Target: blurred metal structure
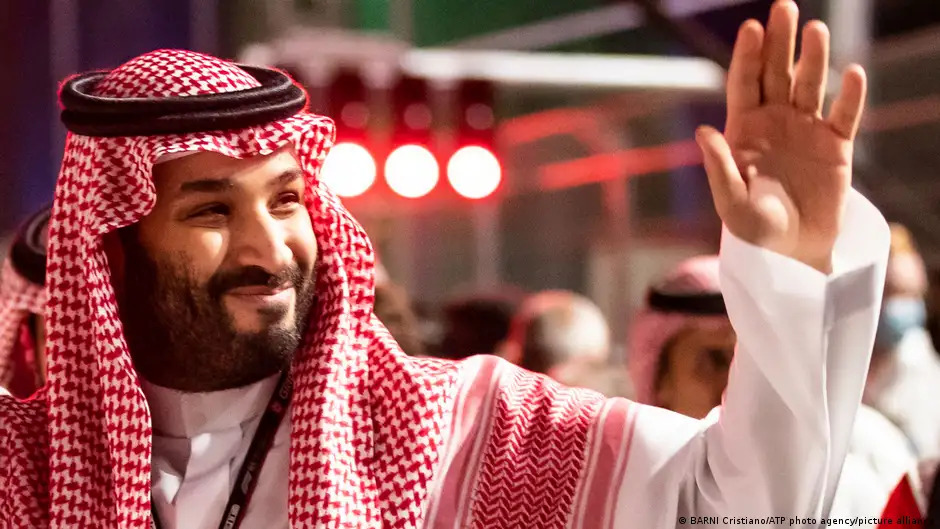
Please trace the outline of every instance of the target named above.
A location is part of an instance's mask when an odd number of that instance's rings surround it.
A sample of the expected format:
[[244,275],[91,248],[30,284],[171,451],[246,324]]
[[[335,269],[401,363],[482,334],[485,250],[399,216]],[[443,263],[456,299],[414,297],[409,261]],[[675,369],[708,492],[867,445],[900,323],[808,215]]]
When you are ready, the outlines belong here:
[[707,59],[664,56],[646,56],[496,51],[469,51],[445,49],[417,49],[406,52],[401,59],[401,67],[407,74],[441,80],[454,80],[464,78],[483,79],[509,86],[546,86],[571,90],[601,88],[653,90],[675,90],[717,92],[723,89],[724,82],[722,68]]
[[523,26],[461,40],[449,44],[449,47],[467,49],[535,50],[550,48],[561,44],[638,28],[647,23],[651,8],[658,16],[671,20],[681,19],[700,13],[720,8],[745,3],[749,0],[667,0],[660,2],[639,2],[627,1],[533,23]]
[[239,59],[246,63],[290,64],[299,69],[307,79],[319,79],[324,71],[341,66],[357,66],[376,75],[385,85],[391,76],[399,73],[445,83],[466,79],[481,79],[508,86],[547,87],[566,90],[622,89],[633,90],[672,90],[719,93],[724,89],[723,69],[708,59],[690,57],[554,53],[548,52],[482,51],[441,48],[412,48],[398,39],[380,35],[366,35],[340,30],[327,31],[304,28],[294,28],[270,42],[250,46],[242,50]]

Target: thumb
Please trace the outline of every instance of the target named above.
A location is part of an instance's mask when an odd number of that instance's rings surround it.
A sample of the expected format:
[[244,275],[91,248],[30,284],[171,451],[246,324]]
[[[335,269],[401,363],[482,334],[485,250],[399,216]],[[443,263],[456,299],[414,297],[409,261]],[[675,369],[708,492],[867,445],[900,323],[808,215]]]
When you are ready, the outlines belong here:
[[696,141],[703,153],[704,165],[715,204],[720,211],[727,206],[747,200],[747,187],[732,156],[730,147],[722,134],[712,127],[703,125],[696,130]]

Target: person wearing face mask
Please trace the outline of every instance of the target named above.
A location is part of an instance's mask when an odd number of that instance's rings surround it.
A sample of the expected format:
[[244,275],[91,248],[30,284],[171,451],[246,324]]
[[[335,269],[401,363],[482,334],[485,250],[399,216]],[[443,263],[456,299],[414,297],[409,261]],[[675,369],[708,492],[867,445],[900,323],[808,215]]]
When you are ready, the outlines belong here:
[[891,245],[883,303],[863,402],[878,410],[896,424],[906,434],[919,459],[930,459],[940,457],[940,409],[928,396],[934,393],[940,382],[940,362],[926,328],[926,310],[924,298],[927,291],[927,277],[923,260],[917,251],[909,231],[902,226],[895,224],[891,226]]

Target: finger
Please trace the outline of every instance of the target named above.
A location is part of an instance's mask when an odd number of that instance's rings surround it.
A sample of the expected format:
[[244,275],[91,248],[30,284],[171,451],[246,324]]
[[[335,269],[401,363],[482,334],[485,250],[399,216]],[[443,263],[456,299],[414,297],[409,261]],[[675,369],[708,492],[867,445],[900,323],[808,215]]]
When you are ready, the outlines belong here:
[[846,139],[854,139],[860,123],[864,101],[866,96],[866,76],[864,70],[858,65],[850,65],[843,74],[841,89],[831,108],[827,121],[834,130]]
[[794,51],[798,19],[798,9],[792,0],[779,0],[772,6],[763,46],[763,54],[764,62],[762,76],[762,95],[765,103],[789,103],[790,96]]
[[792,98],[794,104],[799,110],[821,116],[822,105],[825,92],[829,55],[829,34],[827,26],[819,21],[811,21],[804,27],[800,57],[795,73]]
[[696,131],[696,141],[703,153],[704,165],[717,210],[721,214],[728,207],[747,200],[747,187],[738,169],[728,144],[723,135],[713,128],[708,126],[700,126]]
[[760,23],[755,20],[749,20],[741,25],[734,47],[728,75],[727,97],[728,117],[729,121],[760,105],[761,97],[762,45],[764,37],[764,30]]

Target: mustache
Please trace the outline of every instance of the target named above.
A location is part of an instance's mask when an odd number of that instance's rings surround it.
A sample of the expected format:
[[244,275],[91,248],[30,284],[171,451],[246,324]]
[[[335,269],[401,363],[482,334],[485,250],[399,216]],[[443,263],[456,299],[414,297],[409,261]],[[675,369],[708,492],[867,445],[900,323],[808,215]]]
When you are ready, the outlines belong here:
[[292,287],[299,291],[306,287],[307,279],[297,263],[292,263],[276,274],[270,272],[259,266],[249,266],[218,272],[211,277],[207,285],[207,290],[211,298],[218,300],[227,292],[236,288],[243,287],[260,286],[270,288]]

